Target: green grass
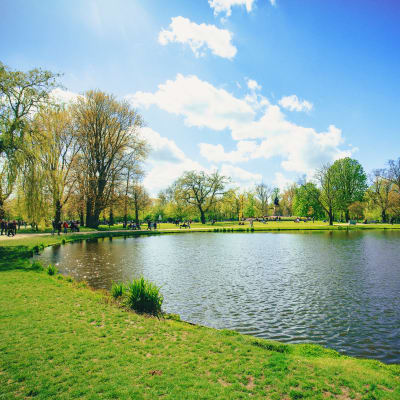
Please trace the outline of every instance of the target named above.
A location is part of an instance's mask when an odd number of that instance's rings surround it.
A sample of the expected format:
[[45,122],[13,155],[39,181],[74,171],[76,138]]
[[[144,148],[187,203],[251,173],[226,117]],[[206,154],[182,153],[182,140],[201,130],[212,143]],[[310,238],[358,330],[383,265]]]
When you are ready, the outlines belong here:
[[158,399],[240,399],[244,398],[291,399],[311,398],[316,399],[400,399],[400,366],[388,366],[376,361],[360,360],[339,355],[335,351],[312,345],[288,345],[241,335],[231,331],[220,331],[165,318],[157,318],[133,313],[121,308],[107,293],[89,290],[82,285],[32,269],[27,261],[24,268],[3,270],[0,274],[0,399]]

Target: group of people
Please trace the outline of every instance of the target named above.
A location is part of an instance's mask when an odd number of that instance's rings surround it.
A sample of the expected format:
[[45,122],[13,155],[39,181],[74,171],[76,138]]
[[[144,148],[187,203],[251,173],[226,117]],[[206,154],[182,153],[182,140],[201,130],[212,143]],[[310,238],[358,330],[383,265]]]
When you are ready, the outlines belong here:
[[17,223],[15,220],[11,221],[7,221],[2,219],[0,221],[0,225],[1,235],[14,236],[16,235],[17,231]]
[[126,224],[124,221],[123,226],[123,228],[126,229],[139,230],[141,229],[140,224],[133,221],[128,221]]
[[60,221],[56,222],[54,219],[52,222],[52,235],[54,235],[56,231],[59,236],[63,230],[64,234],[68,234],[68,229],[70,229],[70,232],[80,232],[79,221],[63,221],[65,222]]

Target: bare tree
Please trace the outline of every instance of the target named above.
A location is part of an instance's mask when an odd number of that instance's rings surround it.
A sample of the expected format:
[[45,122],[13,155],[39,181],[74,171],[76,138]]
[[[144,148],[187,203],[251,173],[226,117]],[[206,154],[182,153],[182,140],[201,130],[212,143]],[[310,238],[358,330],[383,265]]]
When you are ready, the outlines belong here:
[[375,206],[379,208],[381,214],[382,222],[387,222],[387,214],[389,209],[391,205],[391,194],[394,185],[392,181],[387,178],[388,174],[387,170],[380,169],[374,170],[370,178],[372,184],[368,190],[367,194],[370,201]]
[[101,212],[109,205],[109,201],[116,183],[130,159],[126,155],[137,151],[145,144],[139,137],[139,130],[143,125],[141,116],[131,109],[128,103],[117,101],[112,95],[108,95],[100,91],[88,91],[84,97],[78,99],[71,109],[78,137],[87,177],[86,198],[86,225],[92,227],[98,227]]
[[220,196],[223,195],[225,186],[228,181],[227,177],[220,175],[218,171],[210,174],[203,172],[190,171],[184,173],[182,177],[177,182],[177,187],[181,196],[185,201],[188,204],[195,206],[199,211],[202,224],[206,223],[205,214],[218,200]]
[[270,197],[271,197],[273,190],[271,187],[263,183],[256,185],[255,190],[256,196],[257,198],[260,202],[260,209],[262,216],[267,216],[268,214],[268,202]]

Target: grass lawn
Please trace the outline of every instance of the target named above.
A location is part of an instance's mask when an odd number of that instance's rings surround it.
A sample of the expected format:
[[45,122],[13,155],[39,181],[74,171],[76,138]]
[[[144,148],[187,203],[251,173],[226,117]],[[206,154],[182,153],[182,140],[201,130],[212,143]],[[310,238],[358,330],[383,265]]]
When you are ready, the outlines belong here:
[[61,242],[62,236],[21,239],[16,247],[1,244],[0,253],[0,399],[23,399],[27,398],[46,399],[157,399],[232,399],[249,398],[286,399],[400,399],[400,365],[385,365],[377,361],[354,359],[314,345],[287,345],[242,335],[229,331],[220,331],[169,319],[148,317],[124,310],[111,300],[107,293],[91,290],[62,276],[49,276],[44,272],[32,271],[26,257],[38,240],[45,245]]

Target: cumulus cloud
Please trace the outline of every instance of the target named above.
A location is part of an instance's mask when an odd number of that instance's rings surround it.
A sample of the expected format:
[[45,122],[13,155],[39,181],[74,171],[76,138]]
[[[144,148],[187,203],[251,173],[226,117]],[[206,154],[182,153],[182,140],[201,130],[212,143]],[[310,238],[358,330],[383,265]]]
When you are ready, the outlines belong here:
[[146,127],[141,129],[141,135],[146,141],[150,147],[150,156],[153,161],[164,161],[172,163],[178,163],[186,160],[186,158],[182,150],[178,147],[174,141],[160,135],[159,133],[148,127]]
[[129,101],[136,107],[147,107],[154,105],[170,113],[182,116],[187,126],[205,127],[216,131],[229,130],[233,140],[237,142],[236,150],[227,152],[221,144],[199,143],[200,152],[208,161],[218,163],[236,163],[243,162],[253,159],[279,157],[281,161],[281,167],[287,171],[306,174],[311,176],[314,170],[324,163],[333,161],[339,158],[351,155],[356,150],[350,147],[343,149],[344,143],[342,131],[331,124],[326,131],[319,132],[312,128],[302,126],[291,122],[283,112],[279,105],[271,104],[266,98],[255,92],[255,88],[259,86],[256,81],[247,80],[248,88],[251,92],[243,98],[238,98],[224,89],[217,88],[195,76],[184,76],[179,74],[175,80],[171,80],[159,86],[155,93],[141,92],[128,96]]
[[236,48],[232,43],[233,34],[229,31],[225,29],[218,29],[215,25],[201,24],[197,24],[181,16],[173,18],[168,30],[164,28],[159,34],[158,40],[161,45],[166,45],[171,42],[175,42],[189,45],[194,54],[198,57],[204,55],[207,48],[210,49],[213,54],[217,56],[229,59],[233,59],[237,52]]
[[66,90],[64,90],[60,88],[56,88],[51,91],[50,96],[53,100],[54,101],[60,104],[67,104],[75,102],[80,95],[76,93]]
[[311,111],[313,107],[313,104],[305,100],[301,101],[299,99],[296,95],[292,95],[290,96],[286,96],[281,98],[279,102],[279,103],[282,107],[287,109],[291,111]]
[[222,162],[226,162],[235,163],[248,161],[251,155],[257,148],[257,143],[253,141],[239,141],[237,144],[237,149],[234,151],[226,152],[221,144],[213,145],[214,144],[200,143],[199,146],[200,150],[200,154],[209,161],[218,163]]
[[261,90],[261,86],[254,80],[250,79],[247,79],[247,85],[249,89],[253,91],[260,90]]
[[[143,138],[147,140],[151,148],[150,154],[146,163],[146,174],[143,183],[153,197],[161,190],[169,186],[185,172],[193,170],[202,171],[209,173],[217,167],[208,168],[186,156],[173,140],[169,139],[150,128],[147,127],[142,129],[141,133]],[[260,182],[262,178],[260,174],[255,174],[240,168],[224,164],[220,167],[220,172],[224,175],[231,177],[233,186],[251,187],[255,183]]]
[[218,15],[220,13],[225,13],[226,17],[231,15],[231,8],[234,6],[245,6],[248,13],[252,11],[253,4],[256,0],[210,0],[208,1],[210,6],[214,11],[214,15]]
[[276,174],[275,172],[274,185],[277,187],[282,191],[283,191],[289,186],[295,182],[285,176],[280,172],[277,172]]
[[255,113],[254,109],[244,100],[237,98],[224,89],[216,88],[211,84],[201,80],[196,76],[185,76],[178,74],[175,80],[169,80],[164,84],[158,85],[158,89],[155,93],[145,92],[138,92],[132,95],[126,96],[127,100],[135,107],[142,107],[147,108],[154,105],[170,113],[183,116],[186,125],[190,126],[205,127],[220,131],[231,127],[236,124],[236,121],[242,121],[244,124],[253,120]]
[[242,188],[249,188],[262,181],[262,175],[258,173],[253,173],[239,167],[234,166],[227,164],[223,164],[220,170],[221,174],[226,176],[231,177],[233,186],[239,185]]
[[270,0],[270,4],[273,6],[276,6],[276,0]]

